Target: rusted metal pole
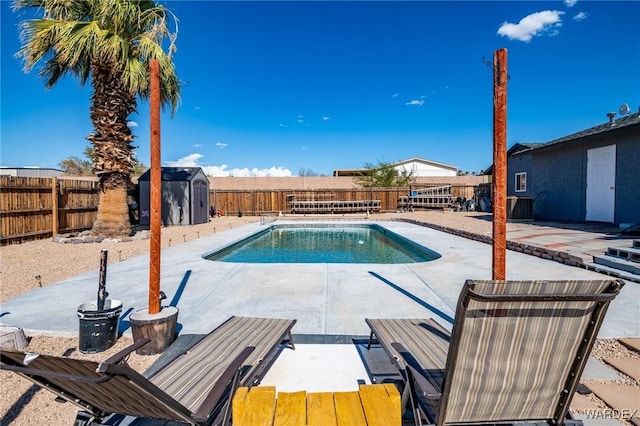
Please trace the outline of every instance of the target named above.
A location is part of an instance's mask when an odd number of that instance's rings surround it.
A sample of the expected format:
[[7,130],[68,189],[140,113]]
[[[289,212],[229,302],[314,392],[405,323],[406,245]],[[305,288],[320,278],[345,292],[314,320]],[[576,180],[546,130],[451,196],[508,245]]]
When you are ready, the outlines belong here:
[[160,81],[159,64],[157,60],[151,59],[149,63],[150,71],[150,139],[151,147],[150,180],[150,266],[148,314],[155,314],[160,312],[160,270],[161,248],[161,168],[160,145]]
[[493,241],[492,280],[506,280],[506,180],[507,176],[506,161],[507,79],[507,50],[503,48],[494,52],[494,96],[493,133],[493,169],[492,192],[493,218]]
[[104,309],[105,301],[107,297],[106,286],[107,264],[108,252],[106,249],[102,249],[101,252],[100,262],[99,277],[99,285],[97,297],[97,311],[103,311]]

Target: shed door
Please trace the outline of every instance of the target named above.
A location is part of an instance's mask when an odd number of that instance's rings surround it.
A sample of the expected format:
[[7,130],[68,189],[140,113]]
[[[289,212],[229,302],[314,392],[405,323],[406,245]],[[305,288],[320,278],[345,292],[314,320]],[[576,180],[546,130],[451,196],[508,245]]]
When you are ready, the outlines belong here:
[[193,181],[193,202],[192,206],[193,212],[193,224],[199,224],[208,222],[208,192],[207,183],[202,181]]
[[586,202],[586,221],[614,222],[615,198],[616,156],[616,145],[611,145],[587,150],[587,179]]

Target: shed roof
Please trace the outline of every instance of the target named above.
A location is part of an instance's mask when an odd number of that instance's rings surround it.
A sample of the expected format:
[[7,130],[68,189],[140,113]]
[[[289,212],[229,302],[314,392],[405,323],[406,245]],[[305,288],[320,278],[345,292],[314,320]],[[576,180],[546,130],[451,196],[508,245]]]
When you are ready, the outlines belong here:
[[[164,181],[190,181],[194,179],[201,171],[204,177],[204,173],[200,167],[161,167],[161,179]],[[145,173],[140,176],[138,180],[141,181],[149,181],[151,169],[148,169]]]
[[[545,144],[541,143],[528,143],[522,142],[520,143],[516,143],[507,150],[507,157],[522,151],[528,150],[539,147]],[[493,172],[493,164],[486,169],[481,172],[482,175],[491,175]]]

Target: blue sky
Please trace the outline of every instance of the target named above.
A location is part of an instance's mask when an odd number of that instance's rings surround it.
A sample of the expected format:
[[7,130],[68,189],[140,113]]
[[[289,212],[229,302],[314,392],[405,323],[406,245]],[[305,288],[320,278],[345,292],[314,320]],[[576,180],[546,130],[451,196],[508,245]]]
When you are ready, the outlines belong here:
[[[296,176],[302,168],[330,176],[333,170],[419,157],[455,166],[464,171],[479,171],[491,165],[493,97],[491,61],[497,48],[508,49],[508,147],[518,142],[546,142],[601,123],[624,102],[636,113],[640,105],[640,1],[517,1],[411,1],[312,2],[308,1],[174,1],[162,2],[180,19],[175,62],[179,78],[183,81],[182,102],[175,116],[163,113],[161,139],[163,165],[201,166],[211,176]],[[69,77],[47,92],[35,70],[25,75],[20,61],[13,56],[19,47],[17,24],[26,17],[12,12],[8,1],[0,1],[1,25],[1,165],[13,167],[33,166],[57,168],[60,161],[70,156],[82,157],[91,128],[89,117],[90,85],[83,87]],[[137,114],[131,116],[138,159],[149,166],[149,102],[139,101]]]

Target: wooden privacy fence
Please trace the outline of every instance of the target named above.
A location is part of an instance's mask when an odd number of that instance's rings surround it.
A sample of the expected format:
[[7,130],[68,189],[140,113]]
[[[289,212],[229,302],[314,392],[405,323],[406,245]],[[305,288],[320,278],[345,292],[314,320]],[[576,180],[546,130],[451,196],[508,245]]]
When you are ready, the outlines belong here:
[[[372,207],[378,212],[397,212],[400,208],[399,201],[404,197],[415,192],[419,192],[429,187],[413,186],[404,188],[341,189],[277,190],[221,190],[211,189],[209,195],[210,205],[226,215],[236,215],[240,214],[257,215],[268,213],[274,214],[283,213],[292,213],[292,206],[316,204],[319,206],[318,211],[328,210],[322,206],[328,205],[332,202],[337,205],[343,205],[347,202],[353,202],[353,206],[362,206],[360,210],[356,207],[351,208],[350,212],[361,211],[371,211]],[[464,198],[468,199],[473,198],[476,186],[467,185],[451,185],[450,192],[450,199]],[[432,186],[441,186],[445,184],[435,184]],[[293,213],[297,212],[294,206]],[[340,211],[336,209],[336,214]]]
[[2,233],[0,241],[2,245],[11,243],[44,238],[60,233],[65,233],[90,229],[93,225],[96,216],[99,198],[96,181],[50,178],[0,176],[0,218]]
[[[2,245],[50,237],[54,235],[91,229],[96,217],[99,199],[97,180],[0,176],[0,219],[2,232],[0,241]],[[330,206],[329,208],[307,209],[304,213],[348,213],[360,211],[379,212],[394,212],[400,210],[399,201],[414,193],[420,194],[427,188],[447,184],[435,184],[427,186],[414,186],[403,188],[279,190],[223,190],[212,188],[209,192],[210,206],[227,215],[251,215],[291,213],[293,201],[297,201],[299,206]],[[452,199],[463,198],[473,198],[476,186],[451,185],[450,192]]]

